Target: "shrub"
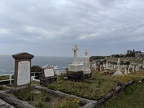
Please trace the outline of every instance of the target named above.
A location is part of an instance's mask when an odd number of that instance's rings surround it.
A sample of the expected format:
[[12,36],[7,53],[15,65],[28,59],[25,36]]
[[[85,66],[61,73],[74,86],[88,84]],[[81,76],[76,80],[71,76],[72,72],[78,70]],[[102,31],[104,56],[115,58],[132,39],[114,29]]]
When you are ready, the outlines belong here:
[[39,66],[35,65],[31,67],[31,72],[41,72],[42,70],[43,69]]

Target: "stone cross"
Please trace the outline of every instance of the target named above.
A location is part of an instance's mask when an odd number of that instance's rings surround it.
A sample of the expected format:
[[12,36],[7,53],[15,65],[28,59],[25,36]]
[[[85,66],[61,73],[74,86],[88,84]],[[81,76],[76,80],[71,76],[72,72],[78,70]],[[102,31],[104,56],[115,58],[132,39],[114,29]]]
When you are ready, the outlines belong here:
[[74,48],[72,49],[74,52],[74,59],[73,64],[78,64],[77,54],[77,50],[78,52],[79,50],[77,47],[77,45],[74,45]]

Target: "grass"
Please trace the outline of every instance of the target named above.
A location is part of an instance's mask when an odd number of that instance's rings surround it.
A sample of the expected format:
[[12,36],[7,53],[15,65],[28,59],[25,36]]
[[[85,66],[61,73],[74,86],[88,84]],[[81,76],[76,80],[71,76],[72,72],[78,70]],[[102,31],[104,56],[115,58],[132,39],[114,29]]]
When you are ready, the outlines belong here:
[[74,98],[68,98],[70,99],[62,98],[54,96],[53,95],[46,92],[44,92],[36,91],[29,86],[27,88],[19,90],[18,91],[14,93],[15,97],[16,97],[21,100],[26,101],[27,101],[31,104],[38,108],[79,108],[80,104],[80,101]]
[[9,90],[9,89],[3,86],[0,86],[0,91]]
[[31,81],[31,84],[34,85],[40,85],[40,82],[38,81]]
[[143,108],[144,106],[144,97],[143,99],[144,95],[144,91],[143,93],[144,89],[144,82],[140,84],[135,84],[129,87],[121,94],[117,97],[108,102],[102,106],[100,107],[103,108]]
[[[63,80],[63,77],[65,76],[60,76],[58,79],[58,81],[48,85],[48,88],[55,90],[58,90],[66,93],[75,95],[89,99],[97,100],[101,98],[106,95],[110,90],[120,82],[124,84],[125,83],[131,80],[138,82],[141,78],[141,76],[144,76],[144,71],[140,71],[136,73],[131,73],[130,75],[124,76],[120,76],[104,75],[100,73],[96,72],[93,72],[91,78],[76,82],[68,80]],[[29,87],[28,91],[27,89],[21,90],[16,93],[16,95],[19,99],[27,101],[35,106],[39,108],[78,108],[80,105],[79,100],[73,99],[70,98],[70,99],[55,97],[52,95],[47,93],[41,92],[43,93],[36,93],[32,91]],[[121,94],[121,95],[110,102],[101,107],[104,108],[120,108],[123,106],[127,106],[123,108],[134,108],[132,107],[135,105],[139,104],[138,107],[134,107],[135,108],[143,108],[141,106],[143,106],[144,99],[142,99],[144,95],[144,93],[142,93],[144,89],[144,83],[143,83],[140,85],[134,84],[123,91],[125,92]],[[32,84],[40,84],[37,82],[32,82]],[[140,98],[141,100],[139,102],[139,96]],[[133,104],[133,105],[130,104],[134,103]],[[130,103],[128,102],[131,101]],[[119,105],[121,104],[122,106]],[[126,107],[129,106],[131,107]]]
[[137,81],[136,82],[140,80],[141,77],[138,75],[134,75],[120,76],[104,75],[101,74],[97,72],[93,72],[91,79],[80,81],[76,82],[67,80],[68,81],[63,80],[59,80],[56,82],[52,84],[48,85],[48,88],[55,90],[57,90],[70,94],[76,95],[80,97],[83,97],[89,99],[98,100],[98,99],[103,97],[104,96],[110,91],[111,91],[112,87],[117,85],[120,82],[124,84],[125,83],[131,80]]

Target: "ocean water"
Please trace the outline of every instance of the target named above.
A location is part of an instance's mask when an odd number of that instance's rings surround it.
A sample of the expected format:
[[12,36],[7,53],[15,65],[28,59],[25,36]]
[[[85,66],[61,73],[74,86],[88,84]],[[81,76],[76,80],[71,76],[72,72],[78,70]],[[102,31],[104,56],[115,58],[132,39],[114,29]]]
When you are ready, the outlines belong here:
[[[68,64],[71,64],[73,61],[73,57],[52,57],[40,56],[36,56],[31,60],[32,66],[35,65],[42,66],[40,67],[47,65],[47,64],[53,66],[55,70],[56,71],[60,71],[66,69],[64,68],[68,68]],[[11,57],[13,56],[10,55],[0,55],[0,74],[12,74],[14,73],[14,69],[15,59]],[[78,58],[79,62],[82,62],[82,58],[80,57]]]

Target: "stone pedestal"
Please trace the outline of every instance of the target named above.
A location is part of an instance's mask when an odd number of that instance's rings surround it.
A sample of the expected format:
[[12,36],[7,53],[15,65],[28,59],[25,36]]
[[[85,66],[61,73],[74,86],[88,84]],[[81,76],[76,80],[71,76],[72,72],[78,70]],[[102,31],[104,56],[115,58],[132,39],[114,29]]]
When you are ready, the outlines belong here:
[[83,76],[83,71],[69,71],[68,69],[67,74],[68,79],[71,79],[77,81],[77,80],[81,80]]
[[119,70],[118,70],[112,75],[116,76],[121,75],[125,75]]
[[71,71],[77,72],[78,71],[82,71],[83,69],[83,65],[81,64],[69,64],[68,66],[68,70]]
[[71,79],[78,80],[82,79],[83,73],[83,65],[81,64],[69,64],[68,67],[67,75],[68,79]]

